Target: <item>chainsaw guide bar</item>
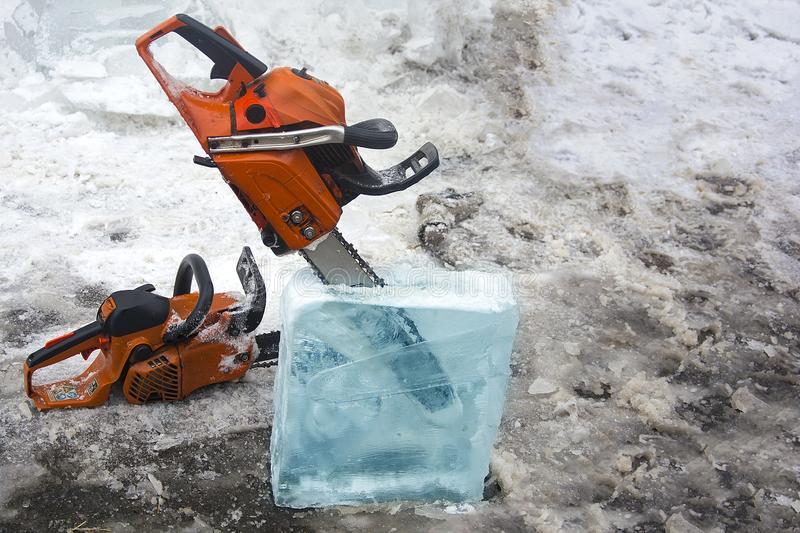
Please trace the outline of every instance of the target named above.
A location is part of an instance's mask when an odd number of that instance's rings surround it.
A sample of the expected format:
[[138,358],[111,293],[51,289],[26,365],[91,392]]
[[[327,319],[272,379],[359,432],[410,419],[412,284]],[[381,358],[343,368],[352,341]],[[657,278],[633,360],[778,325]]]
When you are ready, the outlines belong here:
[[324,239],[320,239],[313,248],[309,247],[297,252],[308,262],[315,273],[324,284],[333,285],[376,287],[384,287],[384,282],[358,253],[356,249],[342,236],[338,229],[333,229]]

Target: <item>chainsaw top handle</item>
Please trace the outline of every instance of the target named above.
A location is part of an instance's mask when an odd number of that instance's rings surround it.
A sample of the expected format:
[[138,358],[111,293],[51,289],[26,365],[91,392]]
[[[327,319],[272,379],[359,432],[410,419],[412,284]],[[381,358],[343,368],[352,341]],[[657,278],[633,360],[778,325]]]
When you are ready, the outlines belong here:
[[[225,79],[238,90],[240,84],[247,84],[267,71],[267,66],[245,50],[223,27],[219,26],[213,30],[186,14],[177,14],[137,39],[136,46],[138,52],[169,97],[174,102],[179,99],[179,92],[183,87],[154,60],[150,47],[152,43],[170,33],[177,33],[210,59],[213,63],[210,75],[210,79]],[[212,99],[225,100],[227,92],[224,88],[216,93],[209,93],[193,89],[197,93]]]
[[163,337],[164,343],[172,343],[181,341],[192,335],[204,322],[211,307],[214,295],[214,288],[206,265],[203,259],[197,254],[189,254],[181,261],[176,276],[173,297],[190,293],[193,279],[197,282],[199,292],[195,306],[185,320],[169,327]]

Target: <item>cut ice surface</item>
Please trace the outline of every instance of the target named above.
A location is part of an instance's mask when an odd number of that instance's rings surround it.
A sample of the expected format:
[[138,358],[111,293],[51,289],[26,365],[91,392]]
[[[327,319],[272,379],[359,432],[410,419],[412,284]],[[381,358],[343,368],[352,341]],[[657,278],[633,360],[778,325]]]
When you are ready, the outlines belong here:
[[282,294],[282,328],[271,451],[273,493],[276,504],[295,508],[399,500],[462,502],[481,498],[493,440],[502,414],[512,346],[519,316],[510,281],[504,276],[477,272],[415,271],[397,272],[384,288],[358,288],[323,286],[308,269],[297,272]]

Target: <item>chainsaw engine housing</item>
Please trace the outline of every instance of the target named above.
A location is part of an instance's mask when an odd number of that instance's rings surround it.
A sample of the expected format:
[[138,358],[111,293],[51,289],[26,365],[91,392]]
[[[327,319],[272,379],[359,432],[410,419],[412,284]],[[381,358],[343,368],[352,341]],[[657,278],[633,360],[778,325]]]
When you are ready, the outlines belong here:
[[218,342],[203,342],[196,339],[192,342],[168,347],[147,359],[131,364],[127,371],[123,384],[123,391],[129,403],[140,404],[152,401],[172,401],[182,399],[199,388],[215,383],[237,379],[245,374],[249,368],[249,363],[254,355],[250,344],[245,351],[239,351],[230,344]]
[[[346,125],[344,100],[338,91],[302,69],[280,67],[267,71],[267,66],[249,53],[221,25],[212,30],[185,14],[178,14],[141,36],[136,43],[138,52],[196,137],[208,157],[194,157],[199,165],[218,168],[261,232],[262,241],[278,255],[305,248],[334,229],[342,213],[341,207],[360,194],[380,195],[404,189],[420,180],[438,166],[438,152],[429,142],[401,163],[383,171],[372,170],[361,158],[357,147],[384,149],[395,145],[398,133],[387,119],[373,119],[352,125]],[[227,79],[227,83],[216,93],[204,92],[175,80],[153,56],[149,45],[173,31],[178,34],[212,60],[211,78]]]

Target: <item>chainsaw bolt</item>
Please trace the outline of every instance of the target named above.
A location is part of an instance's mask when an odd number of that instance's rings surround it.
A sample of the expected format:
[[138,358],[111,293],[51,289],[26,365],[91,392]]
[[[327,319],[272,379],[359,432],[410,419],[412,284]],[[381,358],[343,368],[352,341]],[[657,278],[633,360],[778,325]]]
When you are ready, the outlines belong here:
[[262,241],[265,246],[273,248],[278,246],[278,237],[274,230],[268,226],[261,231],[261,237]]
[[316,234],[316,230],[312,227],[306,227],[306,228],[302,230],[302,234],[306,239],[310,240],[314,238]]
[[294,211],[290,213],[290,220],[295,224],[299,224],[303,219],[303,213],[299,210],[294,210]]
[[294,144],[299,144],[301,139],[300,136],[296,135],[292,138]]

